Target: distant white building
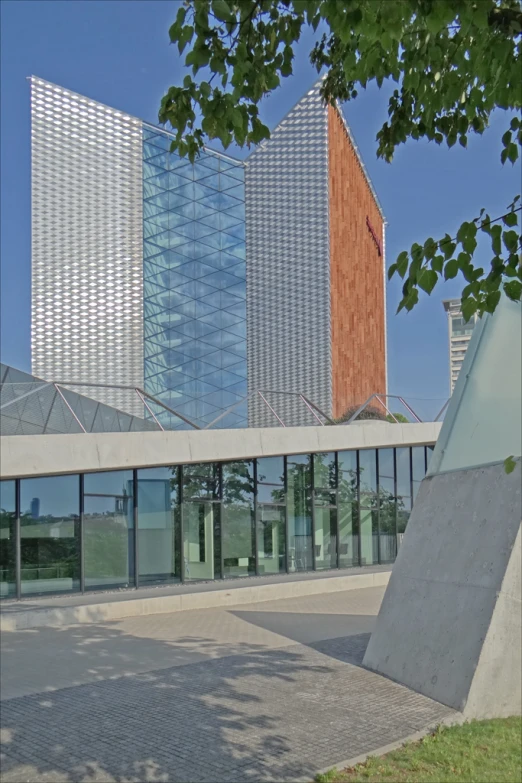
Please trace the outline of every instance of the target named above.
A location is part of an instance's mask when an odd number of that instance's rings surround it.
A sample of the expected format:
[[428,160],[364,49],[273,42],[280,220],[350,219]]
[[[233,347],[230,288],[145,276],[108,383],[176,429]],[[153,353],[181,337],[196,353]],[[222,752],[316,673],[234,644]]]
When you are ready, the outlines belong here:
[[449,350],[450,378],[450,394],[452,394],[459,374],[470,339],[472,333],[478,317],[474,314],[471,319],[467,322],[463,318],[460,299],[450,299],[442,301],[448,316]]

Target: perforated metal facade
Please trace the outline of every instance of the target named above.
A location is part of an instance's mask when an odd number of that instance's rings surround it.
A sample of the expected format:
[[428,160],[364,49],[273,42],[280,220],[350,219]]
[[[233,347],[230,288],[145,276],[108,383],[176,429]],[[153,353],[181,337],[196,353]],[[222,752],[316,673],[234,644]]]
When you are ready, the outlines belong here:
[[[171,139],[167,134],[146,125],[144,129],[143,193],[144,197],[144,312],[145,390],[203,427],[246,395],[246,301],[245,260],[244,164],[208,151],[203,151],[195,164],[168,152]],[[222,427],[241,427],[247,424],[246,402],[239,405],[222,420]],[[177,428],[184,424],[166,412],[156,412],[164,427]]]
[[[303,392],[326,412],[331,410],[332,385],[331,380],[329,232],[328,190],[327,114],[317,84],[289,113],[272,133],[271,138],[252,153],[246,164],[248,376],[249,391],[259,389]],[[302,412],[304,408],[291,398],[279,397],[276,401],[286,423],[293,424],[314,423],[313,415]],[[253,397],[249,407],[249,426],[272,426],[277,423],[259,398]]]
[[[108,384],[143,385],[143,314],[142,125],[139,120],[32,76],[31,81],[32,144],[32,370],[35,375],[50,380],[84,380]],[[97,389],[97,399],[138,416],[144,414],[134,394],[125,391]]]

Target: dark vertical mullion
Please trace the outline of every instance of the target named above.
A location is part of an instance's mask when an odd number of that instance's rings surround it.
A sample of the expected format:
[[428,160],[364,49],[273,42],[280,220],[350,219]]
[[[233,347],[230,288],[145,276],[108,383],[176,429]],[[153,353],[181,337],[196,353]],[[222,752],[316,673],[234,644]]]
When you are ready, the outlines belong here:
[[336,535],[335,539],[336,543],[336,566],[338,570],[340,567],[340,545],[339,522],[339,482],[339,471],[338,452],[335,451],[335,478],[336,482],[335,495],[336,504],[335,502]]
[[357,513],[358,525],[357,529],[358,537],[358,566],[361,567],[362,558],[361,513],[360,488],[360,451],[359,448],[356,452],[357,486],[356,492],[357,504]]
[[84,503],[84,474],[79,474],[79,509],[80,513],[79,518],[79,523],[80,527],[79,534],[80,539],[79,543],[80,547],[80,589],[81,593],[85,593],[85,526]]
[[16,594],[17,599],[21,598],[21,507],[21,497],[20,479],[16,479],[15,482],[15,572]]
[[380,510],[381,506],[380,499],[380,478],[379,455],[379,449],[376,447],[376,502],[377,524],[377,542],[378,546],[377,550],[378,554],[378,564],[380,565],[382,561],[381,554],[381,517]]
[[288,488],[287,465],[287,456],[283,456],[284,464],[284,497],[285,519],[285,567],[286,573],[289,573],[289,533],[288,522],[289,518],[288,505]]
[[253,537],[254,545],[255,567],[255,574],[259,576],[258,537],[258,491],[257,478],[258,474],[257,465],[257,459],[253,459],[254,492],[254,497],[253,501],[254,513]]
[[133,471],[133,522],[134,528],[133,532],[134,548],[134,576],[135,588],[139,589],[139,548],[138,525],[138,472],[135,468]]
[[409,466],[410,500],[410,505],[413,506],[413,447],[409,447]]
[[179,473],[179,495],[180,517],[180,536],[181,540],[180,545],[180,575],[181,583],[184,584],[186,580],[185,567],[185,547],[184,524],[184,497],[183,474],[183,464],[178,467]]
[[223,544],[223,519],[224,515],[223,490],[223,463],[217,463],[218,467],[218,475],[219,495],[220,499],[217,505],[218,506],[219,520],[219,531],[220,553],[220,578],[224,580],[224,567]]
[[[314,572],[316,569],[316,562],[315,539],[316,526],[315,513],[315,482],[314,459],[314,454],[310,454],[310,459],[311,492],[311,511],[312,533],[312,567]],[[306,496],[306,490],[305,492],[305,498]]]
[[396,548],[398,554],[398,507],[397,484],[397,469],[396,448],[393,448],[393,468],[394,488],[395,510],[395,526]]

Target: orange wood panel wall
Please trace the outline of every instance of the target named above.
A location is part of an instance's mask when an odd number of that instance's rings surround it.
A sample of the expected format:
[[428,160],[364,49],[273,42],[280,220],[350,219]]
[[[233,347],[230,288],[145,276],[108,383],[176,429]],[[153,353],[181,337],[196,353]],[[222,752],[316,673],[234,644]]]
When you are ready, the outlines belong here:
[[382,247],[383,220],[365,176],[355,150],[336,108],[328,106],[329,164],[331,308],[332,382],[332,415],[341,416],[349,406],[363,403],[372,393],[384,393],[386,389],[385,344],[385,297],[383,273],[383,261],[367,223],[369,221]]

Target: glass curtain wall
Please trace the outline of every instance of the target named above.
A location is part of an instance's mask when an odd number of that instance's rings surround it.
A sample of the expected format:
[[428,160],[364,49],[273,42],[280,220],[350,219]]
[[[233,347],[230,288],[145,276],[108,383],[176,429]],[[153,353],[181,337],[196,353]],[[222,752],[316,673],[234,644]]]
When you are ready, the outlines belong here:
[[180,470],[178,466],[173,467],[142,469],[138,471],[137,481],[138,503],[138,576],[140,585],[147,585],[178,582],[181,580],[181,513],[179,501],[180,491]]
[[259,574],[267,574],[282,573],[287,570],[286,557],[286,511],[285,488],[285,457],[269,457],[257,460],[257,557]]
[[21,589],[22,595],[44,594],[50,592],[73,592],[80,589],[80,479],[78,475],[61,476],[24,479],[20,481]]
[[16,568],[15,564],[16,558],[16,482],[12,480],[0,481],[0,597],[12,597],[16,592]]
[[5,597],[110,589],[181,582],[392,563],[396,557],[432,447],[419,446],[283,456],[222,463],[206,463],[1,481],[0,486],[0,596]]

